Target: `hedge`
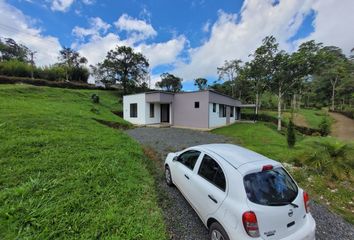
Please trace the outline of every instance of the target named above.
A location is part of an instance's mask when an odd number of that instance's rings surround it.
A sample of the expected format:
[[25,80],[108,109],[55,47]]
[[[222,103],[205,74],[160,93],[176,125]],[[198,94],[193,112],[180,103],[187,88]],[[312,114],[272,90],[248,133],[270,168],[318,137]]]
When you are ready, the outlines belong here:
[[112,88],[108,88],[98,87],[94,85],[82,83],[75,82],[61,81],[63,82],[44,80],[46,79],[35,79],[23,77],[12,77],[0,75],[0,84],[11,84],[22,83],[29,84],[37,86],[41,86],[56,87],[60,88],[81,89],[92,89],[111,90],[115,90]]
[[337,110],[333,111],[334,110],[328,110],[331,112],[339,113],[349,118],[354,119],[354,110],[350,111],[341,111]]

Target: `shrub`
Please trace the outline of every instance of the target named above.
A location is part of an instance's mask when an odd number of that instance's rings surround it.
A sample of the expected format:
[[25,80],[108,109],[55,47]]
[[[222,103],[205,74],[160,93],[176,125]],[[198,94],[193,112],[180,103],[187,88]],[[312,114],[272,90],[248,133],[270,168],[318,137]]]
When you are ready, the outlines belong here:
[[329,135],[330,131],[331,124],[330,123],[327,117],[324,117],[319,125],[319,129],[321,136],[325,136]]
[[295,132],[294,125],[292,121],[293,120],[290,120],[288,125],[287,132],[287,139],[288,147],[290,148],[294,147],[296,141],[296,137]]
[[91,97],[91,98],[93,102],[94,103],[98,104],[99,102],[99,96],[95,94],[94,93]]
[[334,179],[347,180],[351,180],[353,178],[354,166],[354,161],[353,157],[354,152],[354,148],[352,145],[338,141],[334,141],[330,139],[324,139],[324,141],[317,141],[312,143],[313,147],[311,151],[305,152],[301,155],[296,157],[293,161],[297,163],[297,164],[301,163],[304,165],[308,166],[310,170],[318,174],[324,175]]

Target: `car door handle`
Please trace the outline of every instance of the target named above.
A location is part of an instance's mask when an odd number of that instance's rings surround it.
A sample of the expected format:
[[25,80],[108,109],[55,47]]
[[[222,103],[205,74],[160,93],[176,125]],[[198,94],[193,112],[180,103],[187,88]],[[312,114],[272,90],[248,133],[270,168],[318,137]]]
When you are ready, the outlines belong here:
[[184,175],[189,181],[189,176],[185,174]]
[[218,202],[212,195],[208,195],[208,196],[214,203],[218,203]]

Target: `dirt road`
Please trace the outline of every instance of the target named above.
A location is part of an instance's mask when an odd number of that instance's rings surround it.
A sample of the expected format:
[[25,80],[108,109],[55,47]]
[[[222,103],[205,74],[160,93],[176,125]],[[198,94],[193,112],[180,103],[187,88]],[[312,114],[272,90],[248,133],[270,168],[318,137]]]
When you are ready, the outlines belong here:
[[338,138],[342,140],[349,140],[353,141],[354,139],[354,120],[351,119],[341,114],[337,113],[330,112],[329,114],[335,119],[335,123],[332,125],[331,134],[333,136]]

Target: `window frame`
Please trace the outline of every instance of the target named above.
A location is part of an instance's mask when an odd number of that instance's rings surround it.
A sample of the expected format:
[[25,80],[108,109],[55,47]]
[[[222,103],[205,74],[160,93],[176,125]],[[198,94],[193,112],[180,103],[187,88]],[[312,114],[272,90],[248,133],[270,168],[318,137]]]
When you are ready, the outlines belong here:
[[216,112],[217,104],[215,103],[213,103],[212,110],[214,112]]
[[200,107],[200,102],[199,101],[195,101],[194,103],[194,107],[195,109],[199,109]]
[[[130,112],[130,118],[137,118],[138,116],[138,104],[136,103],[130,103],[130,110],[129,108]],[[134,105],[135,107],[135,112],[134,109]]]
[[[197,166],[198,160],[202,154],[202,152],[198,150],[196,150],[190,149],[192,150],[188,150],[184,152],[179,155],[178,156],[176,161],[183,165],[185,167],[192,171],[194,171],[195,167]],[[180,160],[181,156],[187,153],[189,153],[190,152],[195,152],[199,153],[199,154],[194,164],[193,168],[191,168],[182,162]]]
[[[197,174],[197,175],[205,180],[220,190],[224,192],[226,192],[228,184],[227,185],[227,180],[225,172],[221,166],[221,164],[208,154],[204,153],[200,161],[200,163],[198,167]],[[201,175],[200,172],[202,165],[204,161],[204,157],[206,156],[209,157],[211,159],[219,166],[219,171],[220,169],[224,177],[225,183],[225,187],[224,189],[217,185],[212,181]]]
[[226,105],[224,104],[219,104],[219,117],[221,118],[225,118],[226,116]]
[[155,116],[155,104],[154,103],[150,103],[149,108],[150,118],[154,118]]

